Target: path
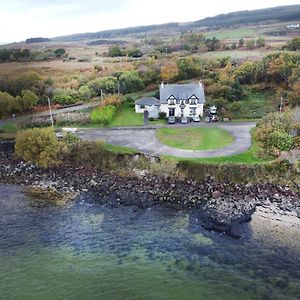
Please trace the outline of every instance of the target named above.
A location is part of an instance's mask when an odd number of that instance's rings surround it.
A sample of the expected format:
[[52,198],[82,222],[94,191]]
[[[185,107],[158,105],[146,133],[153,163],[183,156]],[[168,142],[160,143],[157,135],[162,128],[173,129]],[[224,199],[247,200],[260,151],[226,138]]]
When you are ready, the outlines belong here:
[[[157,128],[166,127],[170,126],[159,126],[147,128],[143,127],[137,128],[121,128],[99,129],[80,130],[78,133],[79,137],[85,140],[102,140],[110,144],[133,148],[145,153],[156,155],[167,155],[186,158],[204,158],[235,155],[246,151],[250,148],[252,143],[251,139],[250,130],[257,124],[253,123],[242,123],[236,124],[232,123],[228,124],[208,124],[204,123],[196,124],[195,123],[191,126],[207,127],[208,128],[214,126],[228,131],[234,136],[235,140],[231,145],[219,149],[202,151],[198,150],[184,150],[170,147],[163,144],[156,138],[156,132]],[[188,127],[190,125],[183,125],[184,127]]]

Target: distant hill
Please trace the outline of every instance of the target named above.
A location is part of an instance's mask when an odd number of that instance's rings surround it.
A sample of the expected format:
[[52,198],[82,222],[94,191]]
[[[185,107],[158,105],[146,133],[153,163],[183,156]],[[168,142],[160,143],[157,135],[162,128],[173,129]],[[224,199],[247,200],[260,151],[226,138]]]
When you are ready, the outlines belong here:
[[132,34],[144,34],[157,32],[158,33],[180,30],[185,25],[178,23],[168,23],[166,24],[156,25],[152,25],[133,27],[126,28],[120,29],[108,30],[91,33],[74,34],[72,35],[58,37],[51,39],[54,41],[68,42],[72,41],[91,40],[97,40],[117,37],[120,36],[124,36]]
[[294,21],[295,20],[300,21],[300,5],[291,5],[287,6],[283,6],[257,10],[233,12],[234,13],[223,14],[213,17],[206,18],[195,22],[185,23],[170,23],[158,25],[153,25],[132,27],[121,29],[108,30],[96,32],[76,34],[58,37],[51,39],[52,41],[61,42],[66,42],[90,40],[99,40],[111,38],[122,37],[129,35],[136,34],[144,35],[157,33],[161,35],[179,32],[181,32],[204,27],[212,28],[219,27],[225,27],[263,23],[268,23],[277,21],[282,22]]
[[37,43],[49,42],[50,40],[51,39],[41,37],[38,37],[34,38],[30,38],[25,41],[27,45],[28,44]]
[[287,22],[289,21],[300,20],[300,5],[291,5],[289,6],[282,6],[264,9],[248,11],[242,11],[225,14],[218,15],[214,17],[205,18],[194,23],[197,27],[210,27],[231,26],[252,24],[261,23],[267,23],[273,21]]

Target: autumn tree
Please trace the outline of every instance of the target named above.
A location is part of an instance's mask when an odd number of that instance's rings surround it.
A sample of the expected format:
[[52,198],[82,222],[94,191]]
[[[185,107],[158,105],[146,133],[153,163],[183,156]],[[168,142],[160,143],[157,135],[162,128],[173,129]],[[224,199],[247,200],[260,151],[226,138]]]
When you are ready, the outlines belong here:
[[166,65],[161,67],[161,79],[166,82],[172,82],[176,80],[178,76],[179,72],[178,66],[173,62],[171,62]]
[[60,151],[60,144],[57,139],[54,130],[51,128],[43,128],[41,129],[37,128],[20,131],[16,135],[15,155],[29,162],[36,163],[45,168],[51,166],[55,166],[59,164],[59,160],[58,158]]

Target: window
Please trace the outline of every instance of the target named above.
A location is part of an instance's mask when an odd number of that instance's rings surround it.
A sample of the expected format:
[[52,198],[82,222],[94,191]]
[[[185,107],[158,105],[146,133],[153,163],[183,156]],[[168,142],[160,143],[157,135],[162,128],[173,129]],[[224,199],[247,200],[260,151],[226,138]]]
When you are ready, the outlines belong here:
[[190,108],[190,115],[196,115],[196,108]]
[[140,105],[140,109],[145,109],[145,105]]
[[169,97],[168,100],[168,104],[171,105],[175,105],[176,101],[176,99],[173,95]]

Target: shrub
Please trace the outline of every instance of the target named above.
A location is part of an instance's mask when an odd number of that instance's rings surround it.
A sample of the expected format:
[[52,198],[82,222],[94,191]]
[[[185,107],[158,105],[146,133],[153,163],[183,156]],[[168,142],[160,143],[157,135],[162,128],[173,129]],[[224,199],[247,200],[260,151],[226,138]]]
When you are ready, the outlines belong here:
[[45,128],[41,129],[35,128],[23,131],[19,131],[16,137],[15,154],[26,161],[30,161],[39,165],[45,168],[50,166],[54,166],[59,164],[58,156],[60,152],[60,144],[57,139],[54,130],[51,128]]
[[99,141],[95,142],[85,141],[79,141],[72,146],[70,153],[71,159],[75,162],[80,164],[98,168],[99,169],[101,169],[107,166],[109,166],[110,162],[110,157],[111,153],[105,149],[105,146],[103,142]]
[[89,113],[81,112],[71,112],[69,113],[65,113],[59,114],[55,116],[56,124],[62,126],[64,125],[77,124],[85,125],[90,123],[90,117]]
[[109,105],[110,106],[101,107],[94,109],[91,114],[91,120],[92,124],[98,124],[107,125],[111,123],[115,115],[116,111],[116,107]]
[[287,151],[291,149],[293,145],[293,140],[290,134],[291,130],[291,115],[287,113],[283,114],[277,113],[271,113],[265,117],[258,123],[256,133],[256,137],[261,146],[263,150],[263,155],[273,155],[279,151]]
[[159,119],[166,119],[166,113],[164,112],[160,112],[159,115]]
[[51,118],[48,116],[35,116],[37,117],[33,117],[23,123],[22,122],[20,123],[21,127],[33,128],[34,127],[46,127],[51,125]]
[[102,101],[101,106],[107,106],[111,105],[117,107],[122,104],[122,100],[119,95],[112,95],[108,97],[107,97]]
[[276,149],[283,151],[288,151],[292,149],[293,144],[293,140],[292,136],[285,132],[284,131],[276,130],[271,133],[269,137],[268,142],[269,147],[273,147]]

